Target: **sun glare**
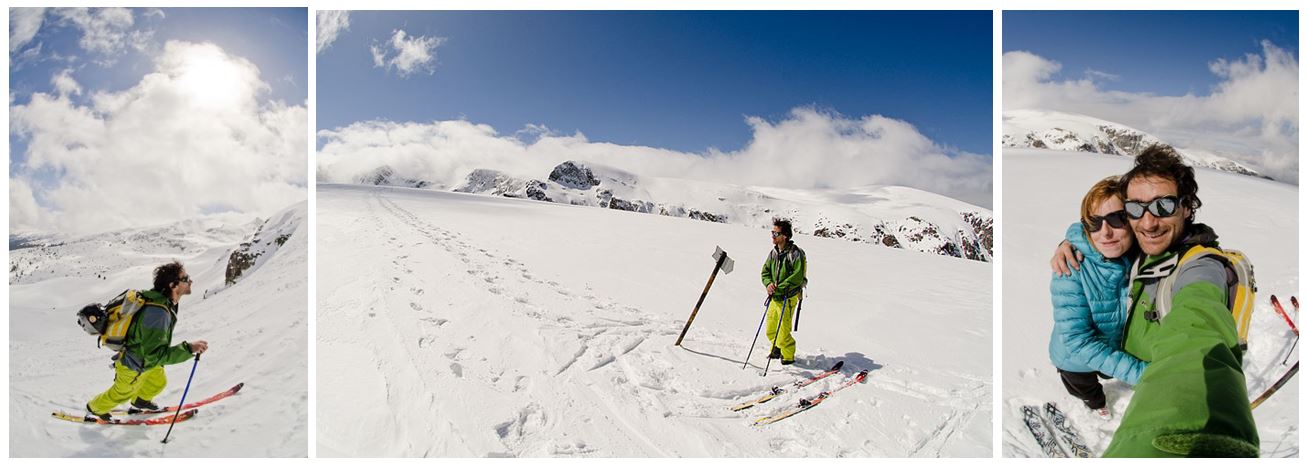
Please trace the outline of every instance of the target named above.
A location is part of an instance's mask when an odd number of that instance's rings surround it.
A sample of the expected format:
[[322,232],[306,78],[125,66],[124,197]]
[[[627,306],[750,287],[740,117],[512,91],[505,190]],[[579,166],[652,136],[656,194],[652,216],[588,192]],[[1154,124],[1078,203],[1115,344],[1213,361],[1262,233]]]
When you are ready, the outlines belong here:
[[243,81],[246,77],[238,65],[216,50],[198,50],[184,58],[177,81],[182,90],[188,94],[199,106],[211,108],[233,107],[240,103],[246,86]]

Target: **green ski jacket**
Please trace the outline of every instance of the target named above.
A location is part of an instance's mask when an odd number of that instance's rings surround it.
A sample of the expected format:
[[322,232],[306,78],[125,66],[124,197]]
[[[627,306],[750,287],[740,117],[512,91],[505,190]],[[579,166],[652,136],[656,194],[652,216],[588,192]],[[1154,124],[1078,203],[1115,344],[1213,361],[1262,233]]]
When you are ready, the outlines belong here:
[[776,283],[776,290],[772,295],[772,299],[783,300],[790,297],[802,290],[806,280],[806,256],[803,250],[790,240],[783,251],[774,247],[764,264],[761,273],[761,279],[764,287]]
[[[1103,457],[1255,457],[1259,455],[1259,440],[1246,389],[1236,325],[1228,307],[1225,264],[1214,258],[1202,257],[1177,268],[1173,265],[1186,249],[1196,244],[1216,246],[1216,235],[1209,227],[1195,223],[1180,245],[1160,256],[1149,256],[1138,261],[1132,270],[1129,316],[1123,350],[1150,364],[1142,375],[1120,425]],[[1153,311],[1156,297],[1171,297],[1171,310],[1159,321]],[[1178,272],[1171,295],[1156,295],[1160,282],[1172,272]]]
[[147,303],[135,314],[128,329],[124,346],[122,363],[133,371],[142,372],[155,367],[183,363],[192,357],[190,345],[184,341],[176,345],[171,345],[173,330],[175,326],[178,306],[172,303],[167,297],[156,291],[146,291],[141,293]]

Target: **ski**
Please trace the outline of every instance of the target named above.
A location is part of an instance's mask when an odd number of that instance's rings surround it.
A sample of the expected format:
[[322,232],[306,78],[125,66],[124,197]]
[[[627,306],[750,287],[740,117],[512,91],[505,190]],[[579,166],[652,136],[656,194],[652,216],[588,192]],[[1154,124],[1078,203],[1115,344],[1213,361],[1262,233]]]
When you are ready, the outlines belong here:
[[1067,455],[1053,437],[1051,432],[1044,424],[1036,407],[1028,405],[1023,405],[1020,409],[1023,415],[1023,419],[1027,427],[1033,435],[1046,456],[1054,458],[1066,458]]
[[735,405],[729,408],[733,411],[741,411],[769,401],[789,391],[799,389],[837,373],[841,370],[844,362],[839,361],[829,369],[811,378],[796,381],[787,387],[776,386],[771,388],[770,392],[755,399]]
[[1300,364],[1296,362],[1280,379],[1258,397],[1251,402],[1251,408],[1254,409],[1277,391],[1293,377],[1297,372]]
[[[174,422],[174,415],[167,415],[162,417],[146,419],[121,419],[117,418],[109,420],[104,420],[93,418],[88,418],[82,415],[76,415],[58,411],[52,413],[52,416],[58,419],[77,423],[107,425],[157,425],[170,424]],[[176,422],[185,421],[195,416],[198,410],[189,410],[182,413],[176,417]]]
[[1285,321],[1296,335],[1300,334],[1294,323],[1282,306],[1276,296],[1272,295],[1270,300],[1275,310]]
[[1295,296],[1291,296],[1290,301],[1296,312],[1299,310],[1299,305],[1298,301]]
[[836,392],[856,384],[864,382],[869,372],[868,370],[862,370],[853,378],[843,383],[839,386],[829,391],[823,392],[811,398],[801,399],[797,405],[783,410],[778,413],[758,419],[754,422],[754,426],[764,425],[776,422],[817,406]]
[[[188,403],[181,406],[180,410],[187,410],[196,408],[234,395],[240,391],[243,386],[242,382],[228,389],[196,402]],[[109,413],[115,416],[120,416],[131,415],[135,416],[144,415],[150,415],[164,413],[175,413],[180,407],[174,406],[168,406],[160,409],[151,411],[143,410],[114,410]]]
[[1080,458],[1092,458],[1091,451],[1083,439],[1067,420],[1065,414],[1057,407],[1055,403],[1049,402],[1044,404],[1044,410],[1048,420],[1058,432],[1060,437],[1072,454]]

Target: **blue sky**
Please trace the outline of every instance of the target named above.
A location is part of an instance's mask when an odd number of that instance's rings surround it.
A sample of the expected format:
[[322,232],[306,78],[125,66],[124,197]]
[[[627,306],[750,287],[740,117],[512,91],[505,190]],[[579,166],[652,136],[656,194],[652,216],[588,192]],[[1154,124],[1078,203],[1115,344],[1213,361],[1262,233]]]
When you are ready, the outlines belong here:
[[1061,75],[1066,78],[1081,78],[1090,70],[1115,75],[1116,79],[1103,79],[1101,85],[1103,89],[1173,96],[1188,94],[1207,94],[1220,80],[1207,65],[1216,58],[1236,59],[1246,54],[1260,54],[1262,40],[1267,40],[1297,56],[1298,42],[1298,11],[1005,11],[1003,19],[1003,51],[1027,51],[1062,63]]
[[[583,132],[590,141],[658,147],[685,152],[741,149],[753,135],[744,117],[757,116],[772,121],[785,118],[793,108],[809,106],[855,118],[879,114],[908,122],[936,143],[987,156],[991,150],[992,127],[991,12],[351,12],[349,28],[318,56],[317,120],[320,131],[373,119],[422,122],[457,119],[491,125],[501,133],[511,133],[533,123],[563,134]],[[440,37],[433,70],[401,76],[393,70],[374,67],[371,45],[385,45],[397,28],[411,37]]]
[[[221,213],[267,214],[303,198],[307,190],[304,148],[307,142],[308,17],[307,8],[184,8],[172,9],[74,8],[10,9],[10,230],[76,232],[163,223],[201,215]],[[121,188],[123,177],[151,188]]]

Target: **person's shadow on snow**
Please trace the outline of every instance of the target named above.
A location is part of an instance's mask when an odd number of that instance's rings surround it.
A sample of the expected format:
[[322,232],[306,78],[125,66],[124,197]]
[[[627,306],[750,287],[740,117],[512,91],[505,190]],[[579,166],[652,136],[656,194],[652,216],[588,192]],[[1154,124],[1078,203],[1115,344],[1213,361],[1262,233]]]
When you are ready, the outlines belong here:
[[856,352],[850,352],[841,356],[831,357],[824,354],[820,354],[812,356],[796,358],[795,366],[806,370],[825,371],[838,362],[843,361],[844,363],[842,370],[855,372],[865,370],[872,372],[883,367],[883,365],[877,363],[863,354]]

